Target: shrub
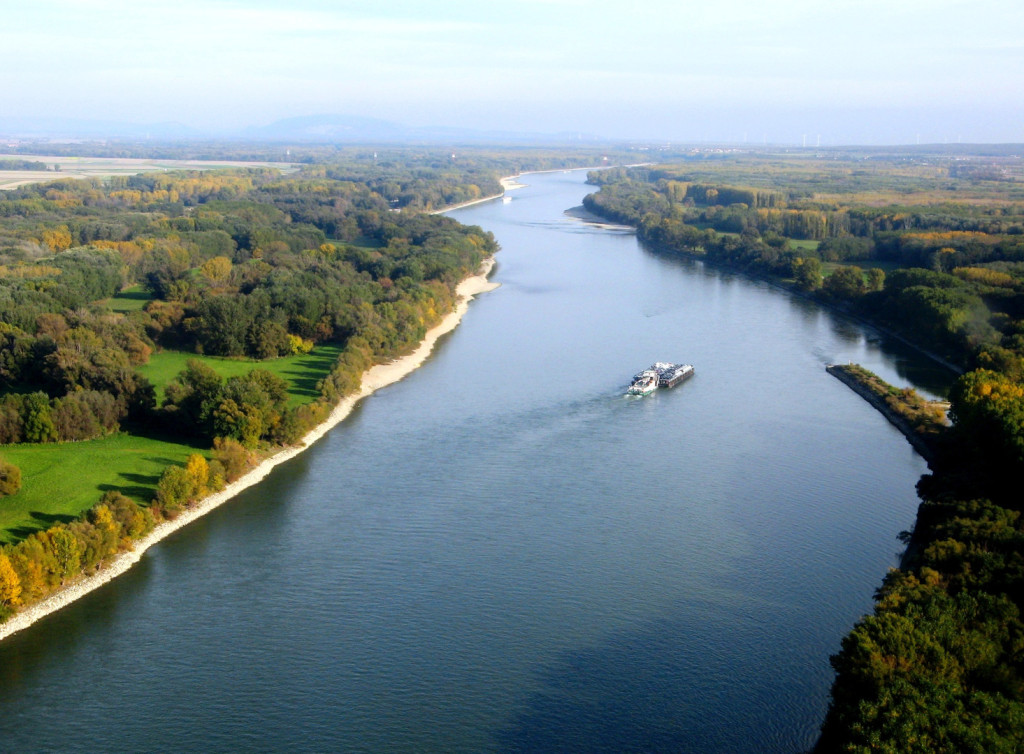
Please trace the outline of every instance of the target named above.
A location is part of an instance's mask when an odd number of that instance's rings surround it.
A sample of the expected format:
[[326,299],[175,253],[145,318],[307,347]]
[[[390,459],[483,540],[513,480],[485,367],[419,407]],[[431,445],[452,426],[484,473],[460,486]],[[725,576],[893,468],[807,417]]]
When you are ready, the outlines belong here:
[[21,488],[21,474],[20,469],[16,466],[0,459],[0,496],[5,496],[14,494]]
[[214,443],[214,458],[223,470],[224,480],[228,482],[232,482],[239,478],[250,468],[251,454],[242,444],[235,440],[228,438],[215,438]]
[[157,485],[156,500],[164,511],[175,511],[188,501],[193,487],[193,481],[184,467],[173,465],[165,469]]

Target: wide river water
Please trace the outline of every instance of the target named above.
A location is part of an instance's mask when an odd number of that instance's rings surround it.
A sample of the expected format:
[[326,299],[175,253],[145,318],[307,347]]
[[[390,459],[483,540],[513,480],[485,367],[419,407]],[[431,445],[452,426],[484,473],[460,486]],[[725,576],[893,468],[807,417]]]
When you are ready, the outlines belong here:
[[[494,277],[503,287],[479,298],[422,369],[367,399],[325,439],[216,511],[152,549],[130,573],[0,644],[0,748],[7,751],[686,752],[798,752],[814,744],[833,676],[828,661],[898,556],[897,532],[914,524],[914,484],[926,465],[882,416],[823,369],[827,363],[857,361],[898,383],[940,393],[950,378],[917,354],[816,305],[754,280],[645,252],[630,232],[585,224],[564,214],[590,190],[578,172],[528,175],[511,202],[492,201],[450,213],[494,232],[502,247]],[[631,374],[657,360],[691,362],[697,371],[690,381],[641,399],[622,396]]]

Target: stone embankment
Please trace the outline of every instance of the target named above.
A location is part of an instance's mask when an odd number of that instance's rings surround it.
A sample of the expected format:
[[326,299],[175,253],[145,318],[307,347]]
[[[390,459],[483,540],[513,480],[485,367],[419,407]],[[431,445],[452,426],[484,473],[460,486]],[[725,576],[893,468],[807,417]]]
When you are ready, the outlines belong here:
[[841,365],[833,364],[825,367],[828,372],[848,386],[873,406],[892,424],[902,433],[918,453],[931,465],[935,456],[935,449],[925,434],[887,401],[885,395],[879,392],[866,383],[859,373],[863,371],[879,384],[890,387],[879,378],[855,365]]

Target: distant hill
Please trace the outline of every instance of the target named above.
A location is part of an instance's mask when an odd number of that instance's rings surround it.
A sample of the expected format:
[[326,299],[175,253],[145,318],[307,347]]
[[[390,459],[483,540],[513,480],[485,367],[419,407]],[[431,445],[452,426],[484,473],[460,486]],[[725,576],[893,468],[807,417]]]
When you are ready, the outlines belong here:
[[239,135],[260,140],[315,141],[315,142],[401,140],[409,137],[410,129],[390,121],[365,117],[321,114],[317,115],[294,117],[279,120],[265,126],[247,128]]

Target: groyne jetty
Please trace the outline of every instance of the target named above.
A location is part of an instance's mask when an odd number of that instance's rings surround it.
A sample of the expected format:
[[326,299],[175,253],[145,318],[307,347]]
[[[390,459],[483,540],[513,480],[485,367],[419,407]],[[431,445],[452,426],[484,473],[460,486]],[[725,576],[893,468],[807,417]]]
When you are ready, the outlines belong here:
[[889,384],[873,373],[857,364],[826,365],[826,371],[844,383],[871,404],[894,426],[902,433],[918,453],[931,465],[936,454],[936,444],[949,424],[946,415],[948,403],[926,400],[911,389],[899,389]]

